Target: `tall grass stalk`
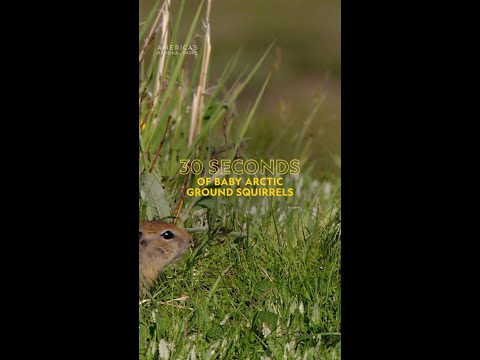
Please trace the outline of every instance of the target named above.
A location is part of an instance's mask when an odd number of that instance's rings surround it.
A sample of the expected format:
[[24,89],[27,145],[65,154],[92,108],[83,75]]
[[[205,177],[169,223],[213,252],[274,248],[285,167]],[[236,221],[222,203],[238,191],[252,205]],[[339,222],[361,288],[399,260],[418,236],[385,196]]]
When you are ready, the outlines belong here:
[[204,97],[206,89],[207,76],[210,60],[211,47],[210,30],[210,18],[211,0],[208,0],[205,22],[204,24],[205,28],[205,32],[202,62],[200,75],[198,87],[193,99],[192,114],[189,138],[188,145],[191,146],[194,138],[201,129],[202,124],[201,119],[201,115],[203,114],[204,106]]

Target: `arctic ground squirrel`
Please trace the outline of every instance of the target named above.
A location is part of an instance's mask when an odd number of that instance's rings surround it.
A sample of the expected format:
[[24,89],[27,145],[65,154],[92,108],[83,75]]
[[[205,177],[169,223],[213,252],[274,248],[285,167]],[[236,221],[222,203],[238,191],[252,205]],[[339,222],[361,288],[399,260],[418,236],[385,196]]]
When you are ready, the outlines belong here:
[[181,256],[193,243],[192,236],[187,232],[172,224],[161,221],[146,221],[139,224],[139,282],[140,290],[143,294],[149,288],[160,273],[170,264],[178,260]]

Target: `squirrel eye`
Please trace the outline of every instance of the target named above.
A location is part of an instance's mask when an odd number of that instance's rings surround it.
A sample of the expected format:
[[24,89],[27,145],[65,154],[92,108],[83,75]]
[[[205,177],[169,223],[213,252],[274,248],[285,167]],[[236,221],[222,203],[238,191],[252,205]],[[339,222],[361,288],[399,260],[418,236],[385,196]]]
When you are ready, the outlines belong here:
[[165,239],[172,239],[174,236],[174,234],[170,231],[165,231],[161,236]]
[[141,239],[143,235],[142,231],[139,231],[139,241]]

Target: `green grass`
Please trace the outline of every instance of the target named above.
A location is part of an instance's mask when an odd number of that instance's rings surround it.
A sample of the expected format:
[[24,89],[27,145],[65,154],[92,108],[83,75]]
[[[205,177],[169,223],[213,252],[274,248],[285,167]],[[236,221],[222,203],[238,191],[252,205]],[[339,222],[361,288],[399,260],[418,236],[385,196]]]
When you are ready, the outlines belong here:
[[[341,151],[340,130],[341,117],[340,100],[340,0],[301,0],[295,3],[295,11],[292,11],[292,3],[288,1],[270,0],[229,0],[227,1],[213,1],[211,15],[212,35],[212,55],[210,79],[214,80],[223,72],[225,65],[241,47],[240,64],[254,63],[275,38],[276,41],[271,55],[279,53],[279,70],[273,74],[266,92],[256,111],[256,123],[249,135],[250,139],[248,144],[251,152],[257,151],[265,156],[264,143],[266,138],[275,137],[276,129],[288,127],[291,122],[297,123],[306,118],[313,107],[312,102],[317,97],[323,98],[322,105],[312,121],[309,131],[312,135],[313,149],[312,160],[316,163],[312,175],[319,177],[332,172],[340,173],[330,152],[338,155]],[[267,66],[262,67],[238,98],[237,105],[241,108],[245,108],[252,103],[269,70]],[[185,5],[183,20],[185,25],[194,16],[199,0],[188,0]],[[146,18],[154,0],[140,0],[140,15],[142,20]],[[276,147],[272,153],[273,157],[287,157],[292,153],[288,147]],[[180,31],[186,34],[189,26],[181,26]],[[177,8],[180,1],[172,0],[172,7]],[[234,72],[234,76],[243,70],[240,65]]]
[[[158,358],[161,341],[170,345],[172,359],[191,359],[194,352],[198,358],[238,359],[281,358],[286,354],[286,358],[327,359],[340,358],[340,224],[338,208],[338,188],[329,182],[303,183],[300,195],[290,198],[210,198],[208,216],[211,227],[210,232],[194,234],[197,247],[162,275],[149,303],[140,305],[140,353],[143,358]],[[234,237],[222,234],[222,228],[245,233],[247,237]],[[183,296],[189,297],[184,301],[175,301]]]
[[[259,125],[256,109],[268,89],[270,76],[258,75],[269,66],[269,49],[254,63],[248,65],[237,76],[238,54],[232,57],[220,78],[210,79],[204,65],[209,63],[209,58],[203,50],[208,36],[202,23],[209,23],[205,16],[206,0],[186,28],[186,38],[179,39],[179,29],[184,27],[181,11],[184,1],[180,1],[178,14],[169,14],[169,44],[199,44],[199,56],[166,56],[163,73],[159,72],[161,58],[154,50],[161,41],[161,29],[157,32],[140,63],[139,111],[140,123],[140,220],[169,218],[193,234],[195,247],[164,272],[145,298],[140,298],[139,325],[140,359],[340,359],[341,329],[340,255],[341,241],[340,179],[335,173],[317,180],[312,176],[312,142],[307,130],[309,121],[322,104],[314,102],[311,113],[301,122],[304,127],[292,124],[262,146],[266,153],[274,152],[276,147],[290,147],[301,164],[301,174],[285,177],[285,188],[294,188],[295,194],[291,197],[189,197],[185,195],[185,187],[194,186],[199,175],[179,175],[179,159],[196,158],[206,163],[213,157],[221,159],[247,158],[266,159],[272,158],[250,153],[244,144]],[[250,107],[238,108],[236,100],[247,84],[263,76]],[[203,105],[196,124],[191,115],[196,91],[203,83],[205,87]],[[158,12],[153,12],[141,28],[139,48],[143,48]],[[194,136],[189,140],[192,127]]]
[[[151,359],[160,358],[160,348],[167,346],[171,359],[194,359],[220,358],[242,359],[277,358],[335,359],[340,357],[340,223],[338,182],[310,182],[299,177],[288,179],[296,190],[296,196],[289,198],[213,198],[202,201],[211,230],[194,234],[196,247],[162,275],[151,294],[150,302],[140,304],[140,358]],[[247,235],[243,237],[225,235],[226,230]],[[188,220],[185,225],[189,227],[194,225]]]

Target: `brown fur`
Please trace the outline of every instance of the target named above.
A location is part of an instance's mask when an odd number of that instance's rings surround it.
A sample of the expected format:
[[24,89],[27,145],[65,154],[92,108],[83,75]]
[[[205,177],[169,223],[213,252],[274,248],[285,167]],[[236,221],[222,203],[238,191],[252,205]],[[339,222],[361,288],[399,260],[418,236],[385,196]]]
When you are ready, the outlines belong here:
[[[179,259],[181,255],[185,252],[192,243],[192,238],[190,234],[183,230],[172,224],[160,221],[147,221],[140,223],[139,230],[139,256],[140,278],[140,290],[144,293],[146,289],[150,287],[159,274],[170,264]],[[166,231],[170,231],[174,236],[170,239],[165,239],[163,235]]]

